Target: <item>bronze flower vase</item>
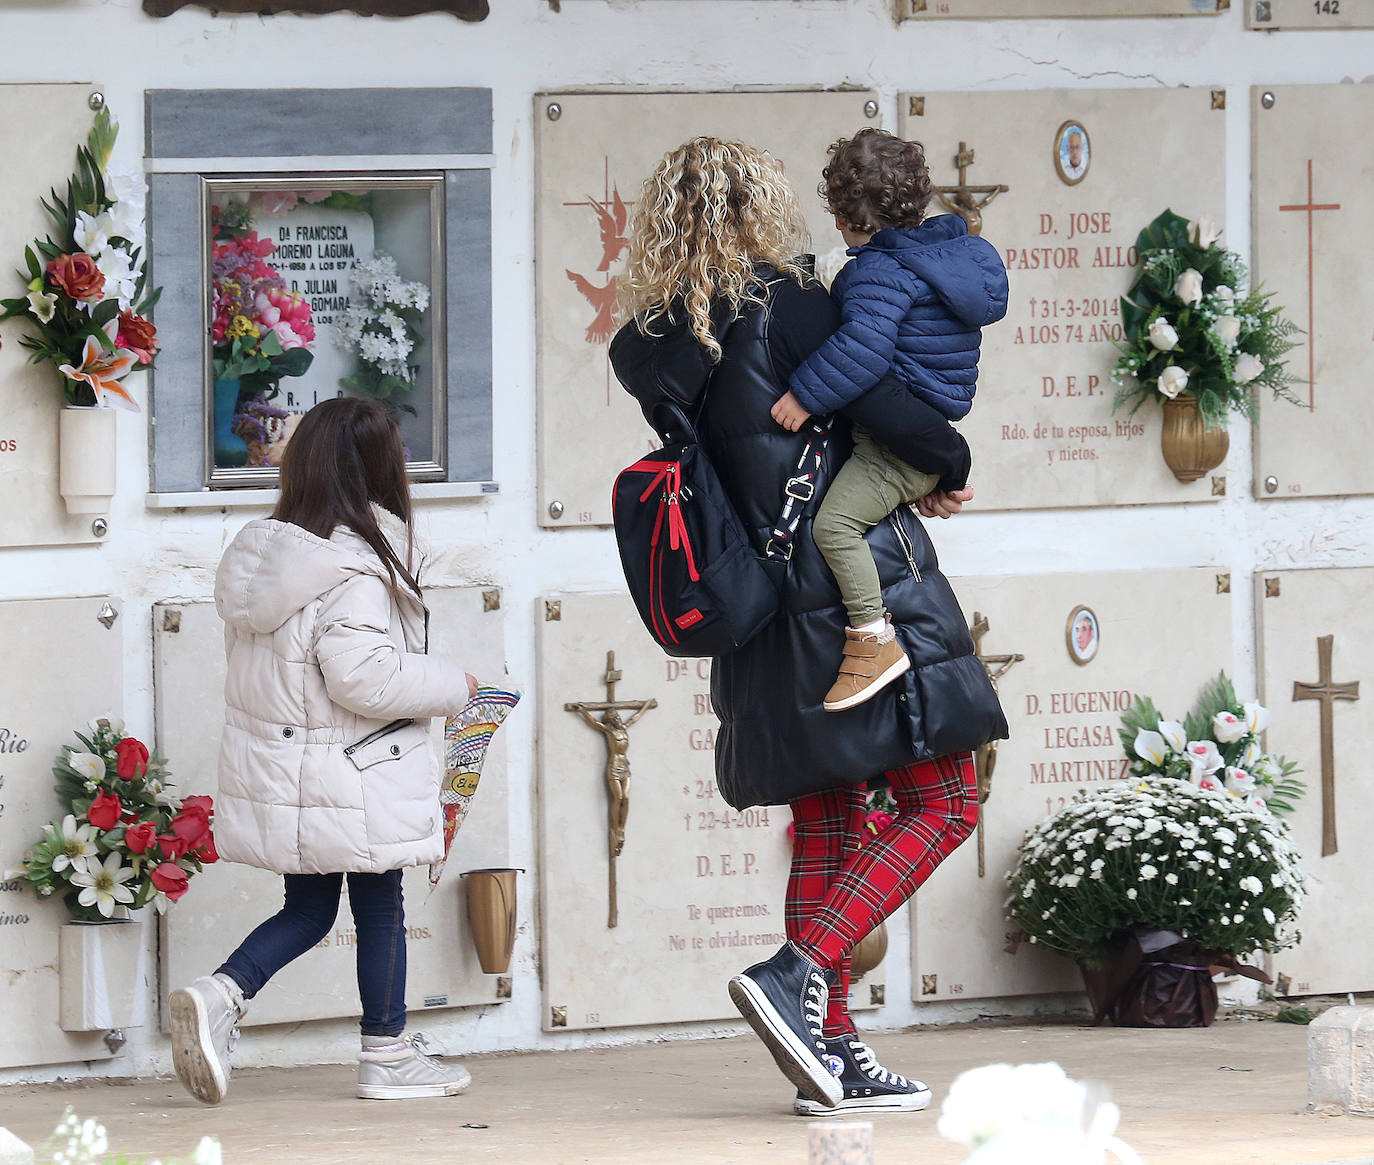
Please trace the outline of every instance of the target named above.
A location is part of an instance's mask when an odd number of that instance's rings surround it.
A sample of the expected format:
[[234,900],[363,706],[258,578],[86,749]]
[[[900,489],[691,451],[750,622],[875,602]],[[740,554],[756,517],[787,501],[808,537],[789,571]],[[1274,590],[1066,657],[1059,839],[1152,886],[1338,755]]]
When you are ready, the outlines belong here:
[[465,887],[467,914],[474,944],[482,971],[486,974],[504,974],[508,971],[516,932],[516,876],[519,869],[506,868],[473,870],[461,874]]
[[1194,481],[1223,462],[1229,449],[1229,436],[1226,428],[1207,428],[1195,397],[1180,396],[1163,402],[1163,423],[1161,433],[1161,447],[1164,460],[1179,481],[1186,483]]
[[879,922],[877,926],[856,945],[851,954],[851,979],[856,981],[881,964],[887,952],[888,938],[884,922]]

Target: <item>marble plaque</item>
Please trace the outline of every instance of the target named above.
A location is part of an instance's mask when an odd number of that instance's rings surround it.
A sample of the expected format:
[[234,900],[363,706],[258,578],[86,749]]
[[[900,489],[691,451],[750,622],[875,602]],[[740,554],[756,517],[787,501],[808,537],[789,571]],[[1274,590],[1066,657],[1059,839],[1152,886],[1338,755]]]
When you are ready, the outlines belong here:
[[[1265,742],[1268,749],[1299,763],[1307,790],[1289,819],[1308,879],[1308,891],[1300,921],[1301,946],[1273,955],[1273,973],[1287,978],[1279,993],[1300,995],[1374,990],[1374,899],[1369,892],[1368,839],[1374,829],[1374,789],[1368,777],[1368,760],[1374,748],[1374,670],[1369,649],[1374,640],[1374,614],[1368,601],[1374,584],[1374,568],[1268,571],[1256,577],[1260,651],[1261,702],[1272,712]],[[1331,745],[1330,789],[1323,789],[1323,720],[1329,722]],[[1329,805],[1334,832],[1335,851],[1325,854],[1323,819]],[[1331,700],[1294,697],[1317,695],[1294,685],[1336,689]],[[1323,672],[1321,638],[1332,636],[1329,671]]]
[[1229,7],[1229,0],[1062,0],[895,0],[899,18],[908,20],[953,19],[1176,16],[1181,15],[1211,15]]
[[1261,397],[1255,449],[1255,493],[1260,499],[1374,493],[1374,469],[1368,455],[1374,432],[1367,391],[1374,295],[1365,265],[1366,241],[1374,243],[1374,199],[1368,150],[1351,146],[1374,134],[1374,86],[1334,85],[1259,87],[1252,89],[1254,280],[1277,293],[1275,300],[1304,334],[1286,358],[1299,383],[1292,387],[1302,407]]
[[[58,490],[58,413],[63,404],[62,377],[53,364],[32,365],[19,341],[30,332],[20,320],[0,324],[0,382],[5,385],[6,405],[0,417],[0,494],[7,502],[0,510],[0,546],[32,546],[97,542],[90,515],[69,516]],[[6,159],[0,178],[0,274],[0,298],[26,295],[25,280],[17,271],[24,266],[24,248],[55,231],[51,220],[40,204],[54,186],[63,191],[75,165],[77,147],[85,143],[94,117],[87,100],[99,88],[88,84],[0,84],[0,155]],[[140,426],[144,419],[137,414],[119,418],[119,427]],[[142,396],[142,375],[130,379],[135,398]],[[137,467],[125,466],[123,475],[127,485]],[[35,132],[35,124],[41,121],[42,132]]]
[[1374,9],[1367,0],[1245,0],[1246,28],[1263,31],[1286,30],[1365,29],[1374,28]]
[[912,900],[912,996],[916,1002],[1031,995],[1082,989],[1078,968],[1067,959],[1023,942],[1004,916],[1005,877],[1025,832],[1082,791],[1125,777],[1127,761],[1117,735],[1120,718],[1137,694],[1150,695],[1162,710],[1182,718],[1204,682],[1222,669],[1233,670],[1230,593],[1222,592],[1215,569],[967,578],[952,580],[968,619],[987,619],[979,650],[991,672],[1006,667],[997,683],[1012,735],[998,747],[981,828],[984,874],[980,877],[978,832],[950,856]]
[[[966,185],[1010,188],[992,196],[982,208],[982,235],[1000,249],[1009,270],[1010,306],[1006,319],[983,331],[978,392],[971,414],[959,425],[972,447],[979,508],[1010,509],[1210,500],[1225,485],[1206,479],[1184,486],[1168,471],[1160,452],[1161,410],[1144,406],[1133,416],[1113,412],[1111,373],[1122,333],[1119,300],[1136,275],[1135,241],[1140,229],[1167,207],[1189,217],[1224,214],[1224,115],[1207,89],[1137,89],[927,94],[902,96],[901,134],[924,143],[933,179],[941,187],[961,183],[955,157],[964,151]],[[1190,175],[1184,191],[1175,179],[1178,172]],[[944,210],[937,198],[930,213]]]
[[[430,894],[426,867],[409,868],[404,875],[408,939],[407,1008],[415,1011],[490,1003],[509,997],[493,976],[482,975],[469,931],[459,873],[469,869],[508,866],[508,804],[502,735],[497,734],[470,811],[456,839],[441,884]],[[182,793],[215,793],[224,677],[222,625],[211,602],[162,603],[153,607],[158,741]],[[213,970],[253,928],[281,906],[282,881],[276,873],[221,862],[193,880],[190,891],[164,919],[162,999],[173,987]],[[316,950],[282,970],[254,1002],[245,1024],[269,1024],[359,1014],[351,916],[343,900],[333,932]],[[431,652],[456,658],[481,681],[504,681],[504,618],[500,608],[485,612],[482,588],[426,588],[431,617]],[[440,747],[441,722],[435,721],[435,748]]]
[[[717,723],[709,699],[709,660],[667,660],[643,630],[627,595],[563,595],[541,600],[536,620],[539,632],[540,847],[545,1028],[596,1028],[738,1018],[725,987],[731,975],[772,954],[785,938],[783,903],[790,857],[786,806],[732,811],[715,788],[712,750]],[[614,702],[629,705],[619,714],[627,722],[642,701],[657,700],[629,730],[630,804],[616,870],[617,926],[611,928],[606,738],[564,704],[607,702],[607,652],[614,652]],[[855,984],[851,1004],[856,1008],[882,1002],[886,979],[880,966]]]
[[607,345],[614,332],[615,283],[626,257],[628,220],[642,183],[666,151],[699,133],[739,139],[769,150],[785,164],[799,195],[817,252],[842,251],[842,243],[815,190],[830,142],[878,122],[864,113],[873,93],[860,90],[840,93],[616,93],[544,94],[536,97],[536,244],[538,376],[538,489],[540,522],[552,526],[610,525],[610,485],[621,468],[657,442],[635,404],[617,383],[607,361]]
[[[0,633],[13,661],[63,661],[63,666],[14,668],[9,674],[0,720],[0,979],[4,1022],[0,1023],[0,1068],[109,1059],[101,1032],[68,1033],[59,1028],[59,935],[69,915],[61,900],[41,900],[28,885],[7,876],[20,868],[26,852],[39,840],[43,826],[64,814],[50,775],[53,759],[64,744],[77,744],[73,734],[99,716],[119,716],[122,711],[123,625],[117,619],[109,629],[96,619],[107,599],[98,597],[0,602]],[[149,733],[130,724],[130,733],[146,739]]]

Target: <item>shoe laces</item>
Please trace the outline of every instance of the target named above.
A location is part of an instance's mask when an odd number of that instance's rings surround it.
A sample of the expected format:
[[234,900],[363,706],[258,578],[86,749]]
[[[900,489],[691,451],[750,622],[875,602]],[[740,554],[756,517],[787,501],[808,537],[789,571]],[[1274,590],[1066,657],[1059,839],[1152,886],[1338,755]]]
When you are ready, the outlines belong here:
[[877,1060],[874,1051],[859,1039],[855,1038],[849,1041],[849,1046],[861,1071],[870,1078],[880,1083],[890,1083],[898,1087],[906,1087],[910,1084],[906,1078],[883,1067]]
[[402,1041],[410,1046],[414,1055],[428,1066],[437,1070],[442,1067],[435,1055],[428,1051],[429,1045],[427,1038],[423,1033],[416,1032],[403,1034]]
[[240,1030],[236,1021],[231,1028],[226,1040],[226,1055],[233,1053],[240,1039]]
[[811,971],[808,975],[802,1003],[804,1015],[812,1036],[818,1040],[823,1039],[823,1020],[826,1008],[828,990],[823,974]]

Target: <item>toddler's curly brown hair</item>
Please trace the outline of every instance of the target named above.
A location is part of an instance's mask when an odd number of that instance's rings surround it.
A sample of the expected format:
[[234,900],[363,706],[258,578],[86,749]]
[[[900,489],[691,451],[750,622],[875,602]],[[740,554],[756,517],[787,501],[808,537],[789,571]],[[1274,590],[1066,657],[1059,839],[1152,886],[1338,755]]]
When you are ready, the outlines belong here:
[[921,223],[933,192],[922,144],[901,139],[890,132],[870,127],[862,129],[852,137],[837,140],[827,149],[830,157],[817,190],[832,211],[857,232],[871,234],[888,227],[911,228]]

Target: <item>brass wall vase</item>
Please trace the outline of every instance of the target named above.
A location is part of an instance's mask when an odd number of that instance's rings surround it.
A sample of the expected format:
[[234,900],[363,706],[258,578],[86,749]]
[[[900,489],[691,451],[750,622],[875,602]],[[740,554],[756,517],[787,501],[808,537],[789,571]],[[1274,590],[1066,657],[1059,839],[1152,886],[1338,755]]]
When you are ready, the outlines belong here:
[[504,974],[508,971],[516,932],[516,875],[522,871],[512,868],[470,870],[461,875],[465,888],[466,906],[471,933],[482,971],[486,974]]
[[1207,429],[1194,397],[1181,396],[1163,402],[1163,424],[1161,432],[1161,446],[1164,460],[1179,481],[1186,483],[1194,481],[1223,462],[1229,449],[1229,435],[1225,428]]
[[856,945],[851,954],[851,968],[850,972],[852,980],[858,980],[881,964],[887,952],[888,940],[885,923],[879,922],[877,926]]

